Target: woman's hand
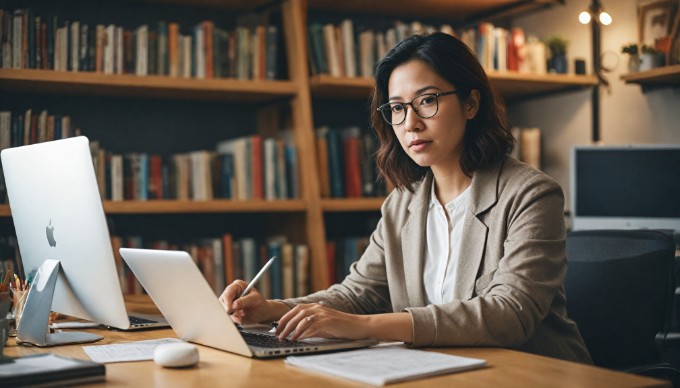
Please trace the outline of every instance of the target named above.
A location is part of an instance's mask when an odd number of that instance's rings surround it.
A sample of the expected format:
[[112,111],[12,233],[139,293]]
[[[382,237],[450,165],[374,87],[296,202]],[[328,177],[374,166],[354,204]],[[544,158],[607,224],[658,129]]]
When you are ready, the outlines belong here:
[[251,324],[271,321],[275,320],[282,315],[288,310],[288,306],[282,303],[267,300],[254,287],[246,296],[239,298],[243,291],[247,287],[247,283],[242,280],[236,280],[228,286],[218,299],[226,310],[231,314],[232,320],[240,324]]
[[314,337],[330,338],[361,339],[366,338],[366,319],[367,316],[350,314],[342,312],[326,307],[321,304],[301,304],[296,306],[285,314],[279,319],[276,331],[276,335],[282,340],[291,335],[290,340],[296,340]]

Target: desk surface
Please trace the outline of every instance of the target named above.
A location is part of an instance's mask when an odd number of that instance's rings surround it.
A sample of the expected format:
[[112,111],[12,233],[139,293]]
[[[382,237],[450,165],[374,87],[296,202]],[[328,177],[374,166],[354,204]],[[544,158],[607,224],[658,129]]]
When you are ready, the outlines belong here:
[[[236,355],[199,345],[200,361],[196,367],[185,369],[169,369],[158,366],[151,361],[106,364],[106,384],[113,386],[156,386],[161,387],[184,386],[217,386],[227,384],[232,387],[272,386],[319,387],[355,387],[363,385],[346,380],[319,374],[285,365],[282,359],[258,360]],[[671,386],[667,382],[613,371],[500,348],[439,348],[432,351],[487,360],[488,368],[411,381],[390,386],[409,386],[448,387],[452,386],[477,387],[499,386],[510,387],[548,386],[553,387],[582,387],[587,386],[610,387],[654,387]],[[109,344],[176,336],[171,329],[130,332],[123,332],[93,329],[88,331],[98,333],[106,338],[94,344]],[[17,356],[48,352],[84,359],[88,359],[82,349],[82,345],[73,345],[49,348],[18,346],[12,337],[4,350],[6,356]]]

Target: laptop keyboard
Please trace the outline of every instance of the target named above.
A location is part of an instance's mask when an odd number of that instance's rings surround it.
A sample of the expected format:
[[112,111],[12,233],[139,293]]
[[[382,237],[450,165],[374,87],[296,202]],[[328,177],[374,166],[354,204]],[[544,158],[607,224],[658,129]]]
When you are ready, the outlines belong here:
[[254,346],[266,348],[280,348],[303,347],[309,347],[309,344],[304,342],[287,340],[279,341],[278,337],[270,335],[241,331],[241,334],[244,339],[249,345]]
[[129,318],[130,324],[134,326],[138,326],[152,324],[158,323],[158,321],[143,318],[132,316],[127,317]]

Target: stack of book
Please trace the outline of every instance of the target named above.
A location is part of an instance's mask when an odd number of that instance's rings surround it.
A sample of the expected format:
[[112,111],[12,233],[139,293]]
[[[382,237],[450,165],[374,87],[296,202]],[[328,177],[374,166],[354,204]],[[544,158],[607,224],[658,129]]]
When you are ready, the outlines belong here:
[[120,256],[118,250],[122,247],[188,251],[217,295],[221,294],[226,286],[236,279],[252,279],[262,266],[273,256],[278,257],[267,273],[259,282],[257,288],[266,298],[289,298],[306,295],[310,292],[309,279],[310,256],[308,246],[301,244],[293,244],[283,236],[272,236],[260,241],[252,237],[238,238],[228,232],[220,237],[199,239],[195,241],[180,243],[164,241],[145,241],[142,237],[136,236],[122,237],[113,235],[111,239],[122,290],[127,294],[139,294],[144,292],[142,287]]
[[210,20],[203,21],[189,28],[182,28],[179,23],[162,21],[141,25],[131,31],[114,24],[87,23],[54,15],[36,15],[32,9],[18,9],[13,11],[0,9],[0,66],[6,69],[45,69],[61,71],[88,71],[109,74],[161,75],[173,77],[206,79],[219,78],[231,78],[261,80],[277,78],[277,63],[279,40],[278,28],[259,15],[247,14],[242,16],[235,27],[230,30],[217,26]]

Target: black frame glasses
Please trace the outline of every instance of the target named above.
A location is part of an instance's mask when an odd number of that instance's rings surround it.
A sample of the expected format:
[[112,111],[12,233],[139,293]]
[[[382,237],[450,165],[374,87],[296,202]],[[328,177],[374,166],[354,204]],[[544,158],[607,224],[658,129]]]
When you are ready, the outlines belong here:
[[[453,94],[457,94],[458,90],[454,90],[450,91],[437,93],[427,93],[417,96],[409,102],[405,103],[396,102],[383,104],[376,110],[380,111],[383,118],[389,125],[401,125],[405,120],[407,115],[406,106],[410,105],[413,111],[420,117],[426,119],[433,117],[438,113],[438,98],[441,96],[445,96]],[[431,115],[425,116],[420,113],[419,109],[414,104],[415,100],[422,99],[429,96],[430,97],[434,97],[435,110]],[[403,118],[398,122],[391,122],[392,115],[395,107],[401,107],[404,113]]]

